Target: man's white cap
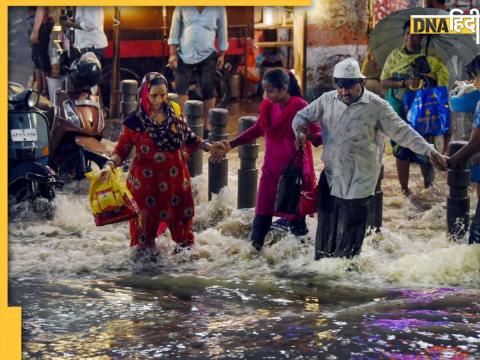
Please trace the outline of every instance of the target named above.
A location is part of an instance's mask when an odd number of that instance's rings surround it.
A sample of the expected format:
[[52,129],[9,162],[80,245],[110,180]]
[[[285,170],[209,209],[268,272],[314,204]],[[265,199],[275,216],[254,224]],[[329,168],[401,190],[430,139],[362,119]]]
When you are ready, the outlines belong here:
[[352,58],[347,58],[336,64],[334,68],[333,76],[334,78],[357,79],[362,79],[367,77],[361,73],[359,64],[356,59]]

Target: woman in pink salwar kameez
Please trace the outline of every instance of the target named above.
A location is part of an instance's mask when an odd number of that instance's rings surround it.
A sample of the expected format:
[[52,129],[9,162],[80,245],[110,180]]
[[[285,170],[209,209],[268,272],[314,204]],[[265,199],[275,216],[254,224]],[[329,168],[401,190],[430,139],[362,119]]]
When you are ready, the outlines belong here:
[[[265,90],[265,97],[260,106],[258,122],[229,142],[231,148],[250,142],[261,136],[265,136],[265,153],[257,198],[257,204],[252,229],[251,241],[254,247],[259,251],[263,246],[265,238],[272,224],[272,216],[279,216],[287,219],[290,231],[296,235],[304,235],[308,233],[305,221],[305,216],[276,213],[274,207],[278,182],[283,171],[298,152],[295,146],[295,136],[292,129],[292,121],[296,113],[308,105],[307,101],[301,96],[299,85],[292,73],[279,68],[275,68],[266,72],[262,80],[262,84]],[[303,190],[310,191],[315,188],[315,176],[313,163],[311,142],[307,142],[302,158],[304,183]],[[317,146],[322,143],[319,125],[313,125],[309,130],[310,135],[309,139]]]

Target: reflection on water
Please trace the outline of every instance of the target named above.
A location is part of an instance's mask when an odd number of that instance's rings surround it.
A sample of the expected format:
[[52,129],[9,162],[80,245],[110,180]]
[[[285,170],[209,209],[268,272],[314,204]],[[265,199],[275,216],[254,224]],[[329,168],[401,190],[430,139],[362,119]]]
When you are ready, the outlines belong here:
[[[374,290],[342,287],[332,288],[314,288],[309,280],[285,280],[275,284],[254,284],[247,280],[233,279],[198,282],[197,277],[157,274],[153,276],[124,276],[110,282],[94,280],[57,280],[49,282],[33,283],[27,280],[15,284],[15,297],[12,302],[20,300],[24,308],[24,354],[28,357],[48,354],[53,357],[77,356],[82,357],[106,356],[116,358],[148,358],[155,357],[178,358],[281,358],[291,356],[306,359],[331,355],[342,358],[382,355],[388,358],[401,358],[405,356],[442,354],[466,359],[478,352],[480,344],[479,297],[476,290],[446,289],[434,296],[435,290]],[[306,296],[290,291],[293,283],[314,296]],[[264,296],[272,289],[279,293],[274,296]],[[175,282],[179,283],[178,289],[167,285]]]
[[[57,196],[57,214],[51,222],[38,219],[26,209],[10,209],[17,217],[9,225],[10,304],[23,306],[23,350],[25,358],[83,358],[148,359],[152,358],[235,359],[316,359],[320,358],[467,359],[480,357],[480,247],[450,242],[445,235],[445,175],[439,174],[437,188],[421,191],[418,169],[414,169],[413,182],[418,188],[411,200],[398,194],[393,158],[389,157],[386,166],[384,225],[381,233],[373,233],[366,238],[362,254],[355,260],[329,259],[313,262],[313,238],[298,239],[290,235],[271,233],[267,240],[268,246],[258,255],[247,242],[254,211],[236,209],[236,162],[231,160],[229,188],[207,204],[206,175],[193,180],[197,196],[196,247],[173,256],[173,243],[167,235],[157,240],[157,246],[162,256],[157,264],[132,263],[129,259],[127,224],[96,228],[89,210],[85,183],[76,184]],[[307,218],[310,235],[315,231],[316,219]]]

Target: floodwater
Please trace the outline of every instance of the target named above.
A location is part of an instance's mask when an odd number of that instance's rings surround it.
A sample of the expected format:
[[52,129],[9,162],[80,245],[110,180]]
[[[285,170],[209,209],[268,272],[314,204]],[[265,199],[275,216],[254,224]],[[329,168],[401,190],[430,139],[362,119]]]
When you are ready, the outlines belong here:
[[[95,228],[86,196],[88,185],[84,182],[67,187],[56,197],[57,215],[50,221],[37,218],[27,209],[11,207],[9,231],[9,304],[23,307],[23,358],[135,359],[480,359],[480,245],[470,246],[449,241],[446,235],[446,175],[438,175],[434,189],[422,190],[419,168],[413,167],[411,177],[413,196],[408,199],[400,195],[392,155],[387,156],[384,183],[384,224],[381,232],[367,235],[361,255],[354,260],[328,259],[314,262],[313,239],[317,218],[307,218],[311,238],[302,239],[276,232],[269,235],[265,249],[259,255],[248,242],[253,210],[236,210],[238,157],[235,151],[229,154],[229,188],[207,203],[207,167],[204,163],[204,174],[193,180],[197,202],[195,222],[196,245],[192,249],[172,256],[174,247],[168,233],[156,240],[161,257],[157,263],[135,263],[129,260],[129,239],[127,223]],[[472,192],[472,215],[476,200]]]

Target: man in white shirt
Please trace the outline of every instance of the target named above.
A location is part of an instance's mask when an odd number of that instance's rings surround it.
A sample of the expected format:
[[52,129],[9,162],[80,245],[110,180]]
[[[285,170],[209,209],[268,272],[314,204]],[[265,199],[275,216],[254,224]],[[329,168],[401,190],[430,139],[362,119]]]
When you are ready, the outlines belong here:
[[[205,114],[204,119],[204,129],[208,130],[210,126],[208,122],[208,111],[215,106],[215,69],[223,67],[225,52],[228,48],[227,19],[225,7],[190,6],[192,7],[176,7],[173,14],[168,44],[170,48],[169,66],[174,72],[176,84],[176,90],[179,97],[179,102],[183,112],[183,106],[188,97],[188,90],[192,74],[198,74],[204,105]],[[215,37],[218,37],[218,53],[215,47]]]
[[325,257],[344,257],[351,258],[359,253],[365,236],[369,202],[375,190],[382,163],[384,148],[384,134],[401,145],[409,148],[417,153],[428,156],[433,165],[441,169],[446,170],[446,158],[435,150],[428,142],[396,114],[388,102],[364,88],[364,76],[360,71],[359,63],[351,57],[340,62],[335,66],[333,75],[337,89],[324,94],[296,114],[292,124],[299,148],[305,144],[306,130],[312,122],[320,123],[322,129],[323,145],[322,159],[325,165],[319,181],[318,192],[319,209],[315,248],[315,260]]
[[61,24],[63,27],[75,29],[74,38],[74,46],[84,51],[93,51],[100,61],[108,44],[108,40],[104,32],[104,12],[102,7],[92,7],[78,6],[75,10],[74,22],[70,19],[61,19]]

